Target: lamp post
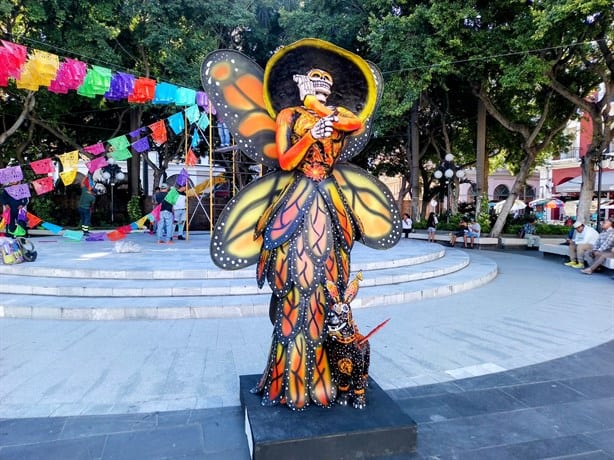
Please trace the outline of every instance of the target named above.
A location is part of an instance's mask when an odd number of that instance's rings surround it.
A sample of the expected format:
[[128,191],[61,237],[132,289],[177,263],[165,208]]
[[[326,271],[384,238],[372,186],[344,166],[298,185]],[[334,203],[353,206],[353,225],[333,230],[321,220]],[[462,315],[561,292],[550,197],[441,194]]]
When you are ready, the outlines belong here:
[[111,157],[107,159],[107,166],[103,167],[102,177],[105,183],[110,185],[111,199],[111,222],[114,223],[114,187],[118,181],[122,181],[125,177],[125,175],[122,171],[120,166],[116,162],[116,160]]
[[598,177],[597,200],[597,208],[596,227],[597,231],[601,231],[601,201],[602,177],[603,169],[607,169],[614,168],[614,152],[603,152],[594,158],[596,168],[597,168]]
[[447,153],[444,158],[444,159],[439,165],[434,173],[434,177],[440,182],[445,182],[447,194],[447,199],[446,222],[449,223],[449,219],[451,207],[451,185],[454,178],[462,179],[465,175],[465,171],[454,163],[454,157],[451,153]]

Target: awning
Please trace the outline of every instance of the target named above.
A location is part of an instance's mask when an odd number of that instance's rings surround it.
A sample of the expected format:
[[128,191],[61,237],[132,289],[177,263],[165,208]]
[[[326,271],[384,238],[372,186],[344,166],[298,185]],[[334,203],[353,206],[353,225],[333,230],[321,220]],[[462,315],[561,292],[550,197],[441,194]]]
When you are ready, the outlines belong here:
[[[582,176],[577,176],[570,180],[556,186],[556,193],[564,193],[575,192],[579,194],[582,183]],[[601,188],[601,192],[614,191],[614,171],[602,171]],[[598,190],[598,179],[596,175],[595,180],[594,192]]]
[[[579,200],[566,201],[564,205],[565,215],[568,216],[575,217],[577,213],[577,209]],[[609,209],[610,207],[611,200],[603,198],[601,200],[601,209]],[[592,200],[589,211],[591,214],[596,213],[597,209],[597,200]]]

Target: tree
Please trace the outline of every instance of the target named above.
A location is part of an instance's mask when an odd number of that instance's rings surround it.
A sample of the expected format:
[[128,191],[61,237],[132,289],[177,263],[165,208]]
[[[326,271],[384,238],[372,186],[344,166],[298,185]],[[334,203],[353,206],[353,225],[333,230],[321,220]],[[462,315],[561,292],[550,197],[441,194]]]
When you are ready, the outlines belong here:
[[555,64],[546,72],[549,86],[589,117],[592,124],[592,134],[591,147],[582,161],[582,184],[577,216],[579,220],[589,222],[590,206],[594,191],[595,179],[594,163],[602,153],[607,151],[614,135],[614,113],[611,108],[614,97],[614,57],[613,52],[614,10],[610,1],[594,0],[579,2],[570,0],[542,2],[542,9],[534,9],[535,37],[564,45],[545,52],[544,59],[550,59]]

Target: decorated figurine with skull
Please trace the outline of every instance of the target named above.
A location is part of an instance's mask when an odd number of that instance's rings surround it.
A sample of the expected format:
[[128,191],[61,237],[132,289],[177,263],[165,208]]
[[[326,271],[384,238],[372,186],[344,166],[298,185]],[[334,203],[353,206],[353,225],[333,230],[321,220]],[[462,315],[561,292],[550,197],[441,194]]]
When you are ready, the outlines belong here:
[[359,332],[358,327],[354,321],[350,304],[357,294],[359,281],[362,281],[362,271],[349,283],[342,300],[335,283],[327,282],[327,289],[332,301],[326,320],[327,338],[325,343],[334,376],[338,384],[338,392],[336,402],[340,405],[347,405],[351,399],[354,408],[363,409],[366,405],[366,391],[368,384],[368,373],[370,361],[370,346],[368,339],[378,330],[386,324],[387,320],[376,327],[368,336],[364,336]]
[[[279,49],[269,60],[264,70],[238,52],[224,49],[209,55],[203,64],[203,86],[243,152],[271,170],[241,190],[226,206],[215,225],[211,240],[211,257],[220,268],[235,270],[255,264],[258,287],[268,284],[272,292],[269,313],[273,329],[269,358],[253,392],[261,395],[263,405],[284,404],[294,410],[302,410],[312,403],[327,408],[337,401],[338,385],[343,393],[352,384],[354,406],[364,407],[364,391],[368,362],[368,346],[355,328],[350,310],[336,309],[337,317],[328,314],[334,303],[341,304],[338,292],[345,293],[346,305],[355,295],[349,287],[351,252],[356,240],[376,250],[394,247],[401,234],[398,206],[387,188],[368,173],[346,161],[359,153],[370,138],[374,111],[383,91],[383,80],[377,67],[356,55],[325,41],[308,38]],[[327,282],[332,283],[337,291],[327,290]],[[327,318],[331,320],[330,335],[326,324]],[[348,404],[345,394],[339,401]],[[352,370],[348,374],[346,362]]]

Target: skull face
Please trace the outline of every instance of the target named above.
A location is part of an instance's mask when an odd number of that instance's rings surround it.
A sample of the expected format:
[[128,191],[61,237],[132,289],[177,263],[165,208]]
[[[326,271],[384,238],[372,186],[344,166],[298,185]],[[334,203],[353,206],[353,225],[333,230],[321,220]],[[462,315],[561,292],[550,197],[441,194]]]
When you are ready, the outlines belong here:
[[346,327],[351,320],[351,310],[348,304],[343,303],[339,303],[334,305],[330,310],[327,317],[327,325],[329,334],[333,335],[337,335],[341,334],[342,330]]
[[313,69],[308,72],[307,76],[313,84],[317,99],[324,102],[331,93],[331,88],[333,84],[333,80],[331,74],[323,70],[319,69]]

